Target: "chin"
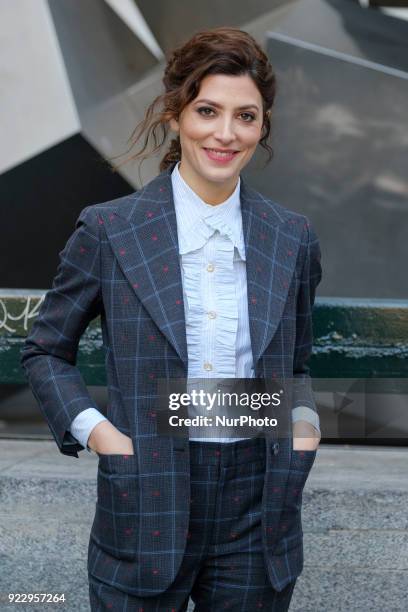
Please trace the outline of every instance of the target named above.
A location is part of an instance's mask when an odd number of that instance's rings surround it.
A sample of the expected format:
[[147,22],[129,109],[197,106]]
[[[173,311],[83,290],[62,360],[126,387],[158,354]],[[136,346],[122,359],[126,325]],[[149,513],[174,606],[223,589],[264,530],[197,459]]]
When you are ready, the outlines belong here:
[[210,182],[217,183],[224,183],[235,176],[235,173],[230,172],[230,173],[224,172],[226,171],[220,172],[215,171],[217,172],[211,173],[207,173],[204,175],[206,180]]

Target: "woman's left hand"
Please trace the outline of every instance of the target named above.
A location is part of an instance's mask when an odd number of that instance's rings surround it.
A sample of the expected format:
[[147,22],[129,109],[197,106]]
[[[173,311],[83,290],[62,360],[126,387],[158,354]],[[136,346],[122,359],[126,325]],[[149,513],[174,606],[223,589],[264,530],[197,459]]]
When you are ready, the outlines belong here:
[[310,423],[306,421],[299,420],[293,423],[293,450],[316,450],[318,447],[320,442],[321,436],[317,429]]

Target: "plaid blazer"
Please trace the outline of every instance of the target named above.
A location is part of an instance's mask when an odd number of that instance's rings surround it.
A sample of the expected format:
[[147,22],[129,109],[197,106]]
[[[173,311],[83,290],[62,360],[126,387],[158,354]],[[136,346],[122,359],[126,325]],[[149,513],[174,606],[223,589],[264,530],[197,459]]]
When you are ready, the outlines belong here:
[[[76,363],[79,340],[90,321],[100,314],[109,398],[106,417],[133,441],[134,455],[99,455],[96,510],[90,537],[88,567],[102,580],[136,596],[154,595],[165,590],[176,576],[185,549],[189,523],[189,440],[157,433],[154,384],[157,378],[186,378],[188,364],[182,286],[170,166],[139,191],[112,201],[85,207],[79,215],[76,226],[61,253],[57,273],[24,346],[21,359],[28,381],[61,453],[77,456],[82,447],[69,432],[70,423],[81,411],[94,405]],[[294,378],[290,408],[304,404],[316,410],[307,363],[312,351],[312,308],[321,273],[319,243],[308,218],[283,208],[251,188],[241,179],[241,206],[245,241],[250,333],[256,376],[266,380]],[[267,455],[262,522],[265,560],[273,587],[279,591],[303,571],[303,537],[301,521],[302,491],[317,451],[293,451],[291,435],[278,440],[267,433]]]

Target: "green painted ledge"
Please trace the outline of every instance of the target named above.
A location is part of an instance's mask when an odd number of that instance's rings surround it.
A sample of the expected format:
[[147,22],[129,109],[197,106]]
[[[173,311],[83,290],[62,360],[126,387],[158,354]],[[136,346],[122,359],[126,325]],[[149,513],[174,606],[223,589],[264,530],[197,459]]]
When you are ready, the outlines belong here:
[[[313,316],[314,336],[314,348],[311,363],[311,375],[316,378],[408,378],[408,300],[357,299],[347,298],[320,298],[316,299]],[[0,384],[23,384],[27,382],[20,365],[20,354],[24,340],[31,328],[47,290],[15,289],[0,289]],[[80,342],[77,363],[88,385],[106,385],[102,336],[99,317],[89,325]]]

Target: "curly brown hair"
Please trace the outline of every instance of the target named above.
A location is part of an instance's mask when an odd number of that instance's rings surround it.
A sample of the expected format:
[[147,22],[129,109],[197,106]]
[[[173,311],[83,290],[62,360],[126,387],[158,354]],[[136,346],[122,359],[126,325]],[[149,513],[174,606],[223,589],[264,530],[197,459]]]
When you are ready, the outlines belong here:
[[[267,164],[272,158],[274,149],[267,143],[271,128],[271,112],[276,92],[276,77],[267,56],[253,37],[246,32],[232,27],[219,27],[195,33],[190,39],[174,49],[168,58],[163,77],[164,92],[156,97],[148,107],[142,120],[136,126],[128,140],[130,144],[128,153],[144,134],[143,146],[137,153],[127,158],[125,162],[138,159],[142,160],[157,153],[167,139],[169,128],[168,122],[172,118],[178,119],[183,108],[197,97],[202,79],[210,74],[241,75],[250,75],[263,98],[263,133],[259,143],[268,153]],[[172,139],[168,150],[160,162],[160,172],[173,163],[181,159],[181,148],[179,136]],[[147,151],[151,138],[154,147]]]

